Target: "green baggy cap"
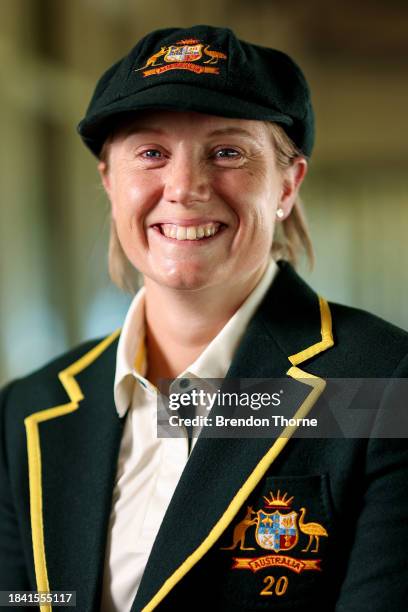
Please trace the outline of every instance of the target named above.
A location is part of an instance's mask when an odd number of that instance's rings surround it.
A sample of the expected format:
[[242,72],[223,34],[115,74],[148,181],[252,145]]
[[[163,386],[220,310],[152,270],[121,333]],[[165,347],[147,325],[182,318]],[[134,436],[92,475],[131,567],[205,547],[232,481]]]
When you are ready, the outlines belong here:
[[280,51],[239,40],[230,29],[199,25],[187,29],[173,28],[157,30],[147,35],[122,59],[109,68],[102,76],[97,84],[85,116],[77,127],[84,142],[97,157],[105,140],[122,114],[142,110],[159,110],[192,111],[233,118],[273,121],[280,125],[298,148],[307,156],[311,155],[314,139],[314,117],[308,85],[302,71],[288,55]]

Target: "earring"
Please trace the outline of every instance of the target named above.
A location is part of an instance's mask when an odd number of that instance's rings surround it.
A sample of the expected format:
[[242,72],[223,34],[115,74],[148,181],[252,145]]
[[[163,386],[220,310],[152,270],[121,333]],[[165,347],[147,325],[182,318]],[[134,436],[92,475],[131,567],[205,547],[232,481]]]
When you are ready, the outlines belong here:
[[284,216],[284,210],[282,208],[278,208],[276,212],[276,216],[280,219],[282,219]]

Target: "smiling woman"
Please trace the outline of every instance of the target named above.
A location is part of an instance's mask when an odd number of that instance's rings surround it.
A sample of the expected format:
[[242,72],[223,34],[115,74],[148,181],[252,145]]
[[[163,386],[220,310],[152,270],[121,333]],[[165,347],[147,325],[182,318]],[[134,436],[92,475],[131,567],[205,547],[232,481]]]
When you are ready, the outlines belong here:
[[[243,275],[262,264],[271,248],[277,208],[281,208],[283,218],[289,215],[306,169],[306,160],[300,156],[284,173],[277,168],[273,143],[263,122],[227,119],[195,113],[155,112],[142,113],[139,122],[145,127],[140,132],[136,123],[134,132],[130,134],[119,134],[112,138],[109,145],[107,161],[99,165],[104,185],[112,204],[112,215],[118,231],[120,241],[130,262],[145,275],[150,261],[155,274],[161,274],[165,284],[172,280],[172,274],[188,275],[189,267],[202,270],[202,274],[214,285],[231,279],[238,268]],[[134,254],[132,249],[137,246],[144,247],[146,251]],[[202,231],[202,236],[197,237],[195,227]],[[127,233],[130,228],[138,236]],[[176,270],[173,265],[175,261],[180,264]]]
[[[156,321],[147,327],[147,346],[149,354],[148,379],[156,385],[158,378],[174,378],[197,358],[210,335],[214,338],[258,283],[267,268],[272,245],[276,214],[280,208],[282,219],[290,214],[307,167],[306,159],[300,155],[284,171],[278,168],[272,139],[266,125],[259,121],[223,118],[204,114],[166,111],[143,112],[133,123],[133,129],[120,131],[111,137],[106,160],[99,165],[103,183],[111,202],[112,216],[125,255],[132,266],[143,274],[146,293],[146,319]],[[180,346],[180,331],[175,345],[170,323],[176,313],[188,317],[192,307],[197,308],[200,303],[200,317],[206,326],[185,330],[185,339]],[[166,297],[169,317],[157,311],[157,305],[161,305],[163,292]],[[168,340],[160,348],[149,334]],[[183,290],[182,296],[172,290]]]
[[[0,590],[76,591],[76,607],[85,611],[219,610],[228,612],[264,610],[338,612],[403,611],[406,599],[407,501],[406,490],[408,449],[399,426],[384,433],[384,415],[393,415],[398,394],[392,381],[369,401],[370,428],[359,438],[363,394],[335,383],[334,400],[328,378],[406,378],[408,371],[408,334],[368,313],[325,301],[301,280],[293,268],[302,250],[312,259],[312,247],[298,196],[313,148],[314,122],[309,89],[300,68],[284,53],[238,40],[230,29],[198,26],[184,30],[173,28],[150,33],[101,77],[78,131],[97,159],[101,179],[111,205],[110,269],[113,281],[135,293],[122,330],[79,347],[5,389],[0,400],[0,578]],[[223,387],[279,380],[274,404],[239,420],[220,394],[212,406],[198,404],[190,415],[171,416],[173,437],[159,436],[163,401],[213,387],[214,379],[221,379]],[[338,427],[327,438],[310,439],[296,430],[331,418],[331,409],[347,410],[351,439],[342,438]],[[209,438],[202,427],[206,422],[262,425],[262,435],[220,433]],[[282,424],[277,434],[264,427],[271,422]],[[51,604],[42,604],[41,612],[50,612]]]
[[[239,135],[248,145],[254,135],[238,125],[247,123],[266,144],[267,151],[272,144],[275,169],[282,174],[290,167],[295,158],[299,162],[301,158],[306,170],[306,159],[279,125],[269,122],[260,122],[236,120],[208,116],[206,121],[219,122],[223,127],[216,131],[211,136],[235,136],[235,146],[227,147],[221,144],[219,150],[214,150],[214,162],[226,168],[235,168],[244,166],[244,150],[239,149]],[[300,199],[297,195],[292,204],[291,214],[287,214],[280,207],[274,224],[274,210],[270,210],[270,217],[275,226],[271,252],[275,259],[284,258],[296,265],[303,252],[307,255],[309,262],[313,263],[313,249],[307,226],[306,220]],[[141,284],[140,276],[125,254],[118,238],[115,219],[111,225],[109,255],[109,269],[112,280],[120,288],[135,293]],[[132,113],[120,115],[103,145],[99,157],[101,161],[99,168],[104,178],[108,167],[108,159],[111,142],[119,135],[131,135],[133,128],[147,135],[148,129],[143,119],[143,111],[136,116]],[[208,235],[214,228],[201,228],[184,236],[182,228],[179,231],[179,238],[200,239]],[[176,223],[157,227],[170,238],[177,238]],[[142,154],[153,157],[158,165],[159,159],[165,156],[160,150],[148,150]],[[202,115],[190,113],[193,133],[195,124]],[[168,113],[175,123],[182,113],[178,112],[176,116],[172,113]],[[166,112],[161,112],[162,120],[165,120]],[[210,160],[211,151],[205,152]],[[252,140],[252,147],[256,146],[256,141]],[[217,228],[222,230],[224,226],[220,224]],[[233,127],[226,127],[229,121]],[[258,143],[258,157],[261,153]],[[267,158],[268,165],[272,162]],[[234,142],[233,137],[229,142]]]

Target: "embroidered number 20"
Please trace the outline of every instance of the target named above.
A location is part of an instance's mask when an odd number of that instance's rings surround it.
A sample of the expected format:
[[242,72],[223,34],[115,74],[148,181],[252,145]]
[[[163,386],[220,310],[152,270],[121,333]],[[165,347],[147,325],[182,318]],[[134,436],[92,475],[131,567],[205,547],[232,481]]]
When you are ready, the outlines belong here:
[[282,576],[276,580],[276,584],[274,576],[266,576],[263,581],[266,585],[259,594],[265,596],[270,596],[275,595],[279,596],[283,595],[286,591],[288,586],[288,579],[286,576]]

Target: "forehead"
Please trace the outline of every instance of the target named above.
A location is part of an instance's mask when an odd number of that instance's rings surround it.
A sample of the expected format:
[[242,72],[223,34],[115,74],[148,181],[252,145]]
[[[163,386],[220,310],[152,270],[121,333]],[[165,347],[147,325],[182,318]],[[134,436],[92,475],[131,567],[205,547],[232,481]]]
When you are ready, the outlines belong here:
[[188,111],[177,111],[156,110],[152,111],[143,111],[120,118],[113,131],[113,136],[120,135],[129,135],[134,133],[155,132],[171,135],[184,135],[185,133],[199,137],[230,135],[235,135],[255,140],[262,141],[268,138],[269,132],[266,124],[262,121],[224,117]]

